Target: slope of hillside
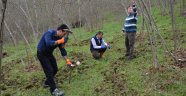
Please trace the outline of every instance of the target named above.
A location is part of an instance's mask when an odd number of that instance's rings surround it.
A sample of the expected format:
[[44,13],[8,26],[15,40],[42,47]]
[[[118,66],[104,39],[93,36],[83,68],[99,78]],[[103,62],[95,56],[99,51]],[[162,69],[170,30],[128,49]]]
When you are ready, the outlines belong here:
[[[82,29],[74,29],[75,35],[78,40],[75,40],[72,35],[66,47],[68,54],[72,60],[76,57],[80,60],[82,64],[76,68],[72,70],[67,68],[64,61],[60,55],[57,49],[54,53],[58,61],[58,65],[59,69],[58,73],[56,77],[56,81],[59,88],[65,91],[66,96],[136,96],[140,95],[155,96],[186,96],[186,74],[185,76],[186,69],[185,62],[181,66],[177,66],[170,56],[164,52],[163,47],[159,41],[157,48],[158,48],[158,58],[160,66],[160,69],[155,69],[152,62],[153,58],[151,48],[149,44],[147,32],[145,30],[144,33],[138,31],[135,48],[135,55],[138,57],[129,62],[124,56],[125,52],[124,42],[124,38],[123,34],[121,30],[123,23],[122,21],[119,21],[112,16],[108,16],[110,17],[105,21],[104,26],[100,30],[104,32],[104,40],[111,43],[111,49],[108,49],[101,60],[95,60],[93,59],[89,50],[89,46],[90,38],[95,35],[96,31],[92,32],[87,32]],[[44,74],[42,70],[38,61],[31,60],[34,58],[28,58],[28,56],[36,53],[35,44],[32,45],[33,53],[25,55],[25,52],[23,44],[20,44],[19,51],[12,46],[9,45],[5,46],[8,53],[7,57],[3,58],[3,67],[2,65],[4,81],[1,88],[1,92],[2,96],[50,96],[48,89],[44,89],[42,86],[44,79]],[[155,13],[153,13],[155,17],[162,34],[166,41],[168,46],[172,51],[173,48],[173,44],[171,32],[171,24],[170,20],[168,16],[160,16],[159,10],[157,8]],[[178,15],[177,21],[181,26],[179,26],[183,35],[184,36],[180,37],[183,42],[181,42],[181,50],[177,52],[178,56],[185,58],[186,50],[185,40],[186,36],[186,29],[184,26],[186,26],[186,20],[182,16]],[[21,56],[26,63],[25,64],[20,60]],[[139,22],[141,20],[139,17]],[[29,49],[26,51],[30,51]]]

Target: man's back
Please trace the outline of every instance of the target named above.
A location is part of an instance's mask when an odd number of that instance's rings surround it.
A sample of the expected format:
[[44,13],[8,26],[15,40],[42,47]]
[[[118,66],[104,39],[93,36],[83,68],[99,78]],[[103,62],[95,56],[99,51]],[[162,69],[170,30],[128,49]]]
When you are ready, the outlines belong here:
[[53,51],[57,46],[56,44],[55,46],[55,41],[61,38],[58,37],[54,35],[56,35],[56,31],[54,30],[48,30],[48,31],[44,33],[38,44],[37,49],[41,51],[53,52]]

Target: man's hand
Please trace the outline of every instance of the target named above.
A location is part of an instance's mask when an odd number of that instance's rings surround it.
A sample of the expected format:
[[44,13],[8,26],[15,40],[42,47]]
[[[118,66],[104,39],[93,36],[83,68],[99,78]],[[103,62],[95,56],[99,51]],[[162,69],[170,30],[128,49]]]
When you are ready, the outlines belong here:
[[62,44],[67,42],[68,38],[66,37],[64,37],[56,41],[58,45],[59,44]]
[[109,43],[107,46],[110,50],[111,47]]
[[135,2],[135,0],[130,0],[133,5]]
[[102,45],[101,48],[104,49],[108,47],[106,45]]
[[68,58],[66,61],[67,66],[71,68],[75,67],[74,63],[73,65],[72,63]]

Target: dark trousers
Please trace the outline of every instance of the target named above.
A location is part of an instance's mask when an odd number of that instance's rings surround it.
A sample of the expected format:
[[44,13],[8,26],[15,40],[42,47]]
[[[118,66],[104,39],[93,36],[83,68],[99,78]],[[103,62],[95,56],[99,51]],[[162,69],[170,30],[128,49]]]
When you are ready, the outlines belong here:
[[102,49],[104,48],[100,49],[93,50],[91,51],[92,55],[95,59],[100,59],[103,55],[107,48]]
[[50,87],[50,92],[52,93],[56,87],[55,80],[54,82],[54,77],[56,74],[58,70],[58,69],[55,57],[51,54],[53,53],[48,54],[43,52],[37,51],[37,56],[39,60],[45,74],[46,78],[45,84],[49,85]]
[[134,46],[135,42],[136,32],[126,32],[125,37],[125,41],[126,51],[126,55],[129,56],[133,56]]

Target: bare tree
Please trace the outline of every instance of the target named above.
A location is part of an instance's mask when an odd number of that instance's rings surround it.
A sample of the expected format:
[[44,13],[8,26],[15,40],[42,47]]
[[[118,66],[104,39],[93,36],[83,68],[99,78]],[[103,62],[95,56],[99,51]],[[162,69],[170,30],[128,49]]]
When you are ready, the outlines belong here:
[[[147,18],[145,21],[147,25],[145,25],[150,27],[150,31],[152,32],[152,36],[150,37],[149,37],[150,39],[153,52],[153,59],[155,68],[158,68],[157,51],[156,45],[157,47],[156,42],[157,42],[156,39],[156,35],[160,37],[162,44],[164,47],[164,51],[169,53],[175,61],[176,63],[177,61],[177,60],[173,53],[171,53],[171,52],[168,48],[166,43],[164,39],[160,33],[156,23],[152,15],[147,9],[147,6],[145,2],[144,4],[144,0],[141,0],[141,2],[139,1],[137,2],[141,5],[140,8],[142,12],[144,17]],[[150,36],[150,32],[149,35]],[[148,29],[149,31],[149,28]]]
[[3,79],[2,76],[2,69],[1,65],[3,56],[3,36],[4,24],[5,14],[6,10],[7,0],[2,0],[3,7],[2,12],[2,16],[0,28],[0,78],[1,76],[0,81]]
[[[28,59],[29,57],[28,53],[30,53],[26,50],[29,48],[30,51],[35,62],[36,62],[36,58],[34,56],[34,52],[29,43],[22,30],[20,26],[15,22],[16,25],[19,30],[19,31],[24,39],[25,42],[25,48]],[[26,45],[28,45],[28,47],[27,49]]]
[[[9,27],[6,22],[5,20],[5,24],[6,28],[8,31],[12,39],[12,43],[13,41],[15,48],[16,46],[17,53],[19,51],[18,44],[16,40]],[[20,56],[21,63],[24,65],[25,65],[24,61],[22,56]]]
[[176,22],[175,18],[176,18],[174,14],[175,14],[174,11],[174,7],[175,3],[174,0],[170,0],[170,12],[172,25],[172,30],[173,34],[172,37],[173,35],[174,45],[174,52],[176,52],[177,46],[177,38],[178,40],[177,36],[178,38],[178,33],[176,31],[176,24],[175,26]]

